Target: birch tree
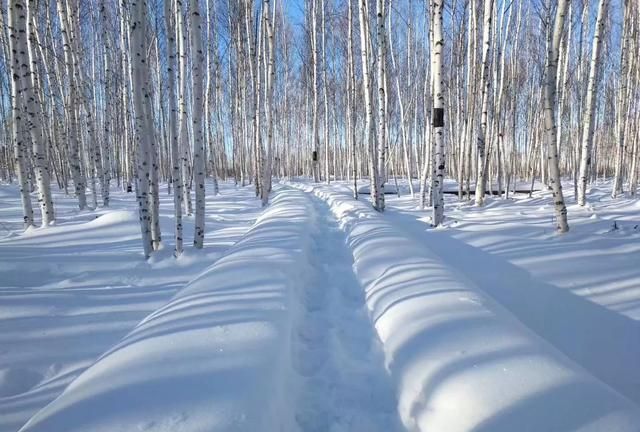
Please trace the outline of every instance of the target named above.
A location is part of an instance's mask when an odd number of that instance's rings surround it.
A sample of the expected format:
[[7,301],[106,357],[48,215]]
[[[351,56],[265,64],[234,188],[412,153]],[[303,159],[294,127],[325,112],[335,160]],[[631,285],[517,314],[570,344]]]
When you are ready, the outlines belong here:
[[481,103],[481,115],[480,128],[477,140],[477,178],[475,192],[475,199],[476,205],[481,206],[484,204],[486,181],[486,170],[487,166],[486,149],[487,129],[489,118],[489,101],[491,80],[490,77],[490,57],[492,42],[492,19],[494,0],[484,0],[483,28],[482,49],[482,70],[480,87],[482,92]]
[[381,212],[385,210],[385,191],[384,193],[385,180],[387,135],[386,100],[386,82],[385,78],[386,56],[385,8],[385,0],[377,0],[376,6],[377,26],[377,46],[378,44],[377,63],[378,101],[378,126],[377,151],[374,155],[374,164],[377,164],[376,168],[373,173],[372,186],[373,184],[372,196],[375,192],[374,208]]
[[202,44],[202,17],[200,12],[198,0],[190,0],[189,12],[191,25],[190,38],[190,46],[192,57],[192,78],[193,82],[192,111],[193,119],[192,123],[194,140],[193,165],[196,198],[194,246],[200,250],[203,246],[205,227],[205,171],[203,125],[203,106],[204,93],[203,89],[204,77],[204,56]]
[[167,65],[168,87],[168,98],[169,106],[168,115],[169,119],[168,124],[169,140],[172,170],[171,175],[171,182],[173,186],[173,195],[175,226],[175,248],[174,252],[175,256],[181,255],[183,250],[182,200],[182,191],[183,183],[181,177],[179,143],[179,137],[177,129],[177,114],[178,110],[176,96],[176,60],[177,54],[175,20],[176,20],[174,1],[165,1],[164,6],[166,30],[167,34]]
[[26,21],[27,13],[24,1],[20,0],[11,0],[9,4],[9,15],[11,78],[12,122],[12,135],[15,152],[15,163],[23,212],[23,223],[25,229],[33,225],[34,221],[33,211],[27,177],[27,167],[26,163],[27,155],[27,138],[24,133],[25,122],[23,94],[24,76],[29,73],[28,69],[26,35]]
[[577,201],[580,206],[584,206],[586,202],[587,179],[591,169],[592,149],[594,126],[595,121],[594,117],[598,79],[599,57],[607,0],[599,0],[598,9],[593,39],[593,43],[586,99],[586,104],[583,121],[580,165]]
[[442,28],[443,18],[444,0],[433,0],[432,5],[432,21],[433,30],[432,35],[433,39],[432,46],[433,50],[432,65],[433,86],[434,90],[432,120],[434,143],[435,161],[433,173],[434,182],[433,193],[433,212],[432,221],[434,226],[439,226],[444,221],[444,201],[443,186],[445,175],[445,166],[446,160],[444,134],[444,104],[445,98],[443,92],[444,91],[442,71],[442,57],[444,45],[444,40]]
[[136,174],[136,191],[144,255],[147,259],[153,250],[150,203],[149,199],[151,154],[150,153],[150,141],[152,137],[151,123],[149,116],[151,110],[150,101],[148,93],[149,89],[147,80],[148,70],[147,48],[144,37],[147,33],[147,5],[145,1],[133,0],[131,4],[131,14],[130,31],[131,47],[133,51],[132,62],[132,84],[135,118],[136,162],[137,167]]
[[557,129],[555,112],[557,107],[556,94],[556,81],[559,50],[567,7],[569,0],[558,0],[557,10],[552,31],[548,29],[548,44],[544,93],[544,121],[549,152],[548,158],[550,174],[550,183],[554,204],[556,220],[556,228],[558,232],[563,233],[569,230],[566,207],[563,194],[559,166],[557,140]]

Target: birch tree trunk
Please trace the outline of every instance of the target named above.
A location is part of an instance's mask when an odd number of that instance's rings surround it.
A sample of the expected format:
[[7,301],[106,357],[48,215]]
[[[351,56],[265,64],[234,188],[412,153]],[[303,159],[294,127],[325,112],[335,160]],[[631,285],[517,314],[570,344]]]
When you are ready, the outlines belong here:
[[631,24],[630,20],[631,12],[631,8],[628,0],[623,0],[624,8],[623,14],[622,37],[622,42],[620,58],[620,82],[617,97],[616,105],[617,111],[616,120],[617,148],[615,170],[614,181],[611,194],[612,198],[616,198],[618,194],[622,192],[624,166],[625,146],[625,142],[628,123],[627,119],[628,115],[627,109],[630,104],[631,96],[631,92],[628,93],[631,71],[629,67],[629,49],[631,44],[630,31]]
[[475,199],[476,205],[481,206],[484,204],[486,181],[486,172],[487,166],[486,145],[489,103],[489,94],[491,82],[490,77],[490,57],[492,41],[492,20],[494,0],[484,0],[483,30],[482,61],[481,90],[482,91],[481,114],[481,120],[477,143],[477,178],[475,192]]
[[356,154],[357,153],[356,132],[356,101],[357,91],[355,77],[353,46],[353,9],[352,0],[348,0],[348,57],[349,89],[348,108],[349,112],[348,123],[348,127],[351,144],[351,152],[353,176],[353,195],[356,200],[358,199],[358,185],[357,178],[358,174]]
[[202,17],[200,12],[198,0],[190,0],[190,6],[189,11],[191,24],[190,33],[190,44],[192,59],[192,74],[193,86],[192,105],[194,149],[193,154],[193,170],[194,174],[196,206],[195,211],[195,221],[194,246],[200,250],[203,246],[205,227],[205,172],[203,126],[203,110],[204,56],[202,44]]
[[146,68],[148,68],[147,50],[145,39],[147,33],[146,16],[147,1],[137,0],[131,3],[130,37],[133,54],[132,66],[133,89],[133,97],[135,113],[135,138],[137,145],[136,151],[137,157],[136,193],[139,207],[139,215],[145,259],[149,257],[153,249],[151,229],[151,215],[149,195],[150,165],[151,161],[150,144],[153,134],[149,127],[150,123],[148,117],[151,107],[146,105],[150,102],[147,85],[145,78],[147,73]]
[[110,199],[111,163],[111,150],[114,140],[112,136],[113,131],[111,113],[114,93],[113,88],[111,62],[112,53],[110,39],[110,33],[107,26],[109,22],[107,8],[105,0],[101,0],[100,7],[100,11],[102,24],[103,56],[104,70],[103,68],[105,97],[104,108],[104,124],[102,129],[104,133],[103,163],[102,180],[102,189],[101,193],[104,207],[108,207]]
[[186,44],[187,46],[186,24],[183,18],[183,8],[181,0],[176,0],[176,7],[175,15],[177,19],[177,28],[178,48],[180,89],[179,94],[180,116],[180,123],[179,136],[181,155],[181,166],[183,186],[182,187],[183,198],[182,199],[185,213],[190,216],[192,212],[191,190],[189,168],[189,150],[190,144],[188,127],[187,94],[187,63]]
[[594,31],[592,52],[587,93],[587,98],[582,127],[582,142],[577,201],[580,206],[584,206],[586,202],[587,179],[591,170],[591,155],[592,149],[597,86],[598,82],[598,62],[601,42],[602,32],[606,10],[606,0],[599,0],[595,31]]
[[[269,18],[269,0],[264,0],[263,10],[266,35],[268,39],[268,48],[265,53],[268,65],[266,77],[266,98],[265,102],[266,108],[267,136],[267,143],[262,194],[262,206],[268,205],[269,194],[271,190],[272,165],[273,155],[273,133],[274,127],[273,123],[274,119],[273,110],[274,105],[273,100],[273,89],[275,77],[275,55],[273,22]],[[275,13],[272,20],[275,21]],[[274,12],[275,10],[275,0],[274,1]]]
[[385,178],[385,162],[387,139],[386,96],[385,70],[386,54],[385,13],[385,4],[384,0],[377,0],[376,6],[377,18],[377,42],[378,46],[377,61],[378,103],[378,126],[377,149],[377,168],[375,172],[375,177],[372,182],[375,192],[375,201],[374,208],[382,213],[385,209],[385,196],[384,192]]
[[78,91],[72,50],[71,30],[70,28],[73,24],[69,21],[66,13],[66,8],[62,0],[57,0],[57,7],[60,24],[63,43],[64,62],[66,74],[69,81],[69,92],[66,105],[69,122],[68,128],[69,132],[68,136],[70,151],[70,164],[74,186],[80,211],[86,209],[86,186],[85,179],[82,173],[80,154],[80,138],[78,132],[78,122],[76,109],[80,104],[77,94]]
[[26,8],[23,0],[11,0],[9,4],[9,27],[10,35],[9,39],[11,58],[11,77],[12,123],[12,136],[15,154],[15,168],[18,180],[23,213],[23,222],[25,230],[34,224],[34,218],[27,176],[26,143],[27,138],[24,132],[24,125],[23,76],[29,73],[26,48]]
[[444,219],[444,202],[443,185],[445,174],[445,164],[446,160],[444,134],[444,104],[442,64],[442,59],[444,44],[444,40],[442,28],[443,22],[443,18],[444,0],[433,0],[432,5],[432,22],[433,30],[432,34],[433,40],[432,45],[433,51],[432,56],[432,70],[434,94],[433,99],[433,103],[432,122],[435,152],[435,162],[433,172],[434,181],[433,192],[433,212],[432,221],[434,226],[440,226]]
[[[27,41],[26,32],[19,38],[24,46],[20,53],[25,57],[22,63],[28,65],[23,76],[24,104],[27,124],[33,146],[33,158],[41,217],[42,226],[48,226],[55,218],[50,186],[50,178],[46,147],[46,141],[42,126],[43,119],[41,102],[39,97],[40,91],[36,86],[35,53],[33,46],[35,39],[33,16],[36,5],[34,0],[29,0],[27,4],[27,28],[29,37]],[[24,14],[19,17],[19,20],[23,19]]]
[[377,209],[378,183],[376,148],[374,141],[373,111],[371,96],[371,86],[369,70],[369,58],[368,17],[367,0],[360,0],[359,5],[360,38],[361,52],[362,79],[365,104],[365,113],[364,142],[365,148],[368,148],[369,158],[370,193],[373,206]]
[[167,67],[169,103],[168,120],[169,143],[170,147],[172,172],[171,173],[171,179],[173,186],[174,215],[175,221],[175,247],[174,254],[176,257],[182,254],[183,248],[182,202],[182,191],[183,183],[181,177],[179,149],[179,138],[177,128],[177,113],[176,88],[175,84],[177,80],[176,71],[176,58],[177,54],[175,22],[175,5],[173,0],[169,0],[164,3],[165,13],[165,18],[167,37]]
[[553,196],[556,218],[556,228],[558,232],[563,233],[568,231],[569,227],[567,219],[567,211],[564,200],[562,189],[559,167],[557,140],[557,131],[555,111],[557,106],[556,96],[556,87],[557,67],[559,55],[559,50],[566,12],[567,6],[570,0],[558,0],[558,4],[554,23],[553,32],[548,31],[549,36],[544,94],[544,115],[546,135],[547,136],[549,171],[550,176],[549,180]]
[[319,145],[318,118],[318,58],[319,56],[318,51],[317,12],[318,2],[323,0],[312,0],[312,33],[311,37],[312,43],[312,91],[313,100],[312,115],[312,138],[313,142],[312,149],[312,166],[314,181],[319,182],[320,180],[319,165],[319,153],[318,155]]

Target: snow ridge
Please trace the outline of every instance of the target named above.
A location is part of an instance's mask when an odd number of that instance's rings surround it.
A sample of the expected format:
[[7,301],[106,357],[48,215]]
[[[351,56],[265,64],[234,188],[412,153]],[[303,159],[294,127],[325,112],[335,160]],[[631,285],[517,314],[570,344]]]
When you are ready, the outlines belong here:
[[354,256],[356,275],[365,289],[368,308],[383,346],[387,366],[395,383],[400,417],[404,425],[411,431],[483,432],[532,431],[637,431],[640,424],[640,408],[589,374],[527,328],[502,307],[449,267],[424,244],[410,237],[364,203],[354,201],[348,188],[297,185],[301,188],[326,200],[345,231]]
[[310,200],[301,191],[276,190],[272,204],[243,238],[212,266],[184,288],[164,307],[147,317],[123,340],[83,373],[55,400],[40,411],[22,428],[21,432],[109,432],[152,431],[156,432],[207,431],[261,431],[294,430],[291,417],[283,414],[292,403],[282,384],[290,372],[289,346],[291,329],[290,294],[308,270],[307,258]]

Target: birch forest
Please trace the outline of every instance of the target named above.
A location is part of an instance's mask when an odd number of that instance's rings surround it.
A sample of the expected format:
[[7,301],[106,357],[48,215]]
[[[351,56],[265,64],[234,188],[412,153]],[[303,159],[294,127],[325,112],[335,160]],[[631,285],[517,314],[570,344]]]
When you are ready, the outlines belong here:
[[2,0],[0,10],[0,432],[640,432],[640,0]]
[[[136,195],[145,257],[160,247],[163,235],[175,237],[175,255],[181,254],[184,241],[202,247],[205,230],[205,196],[218,194],[218,180],[252,185],[261,204],[267,206],[273,181],[306,176],[317,182],[347,181],[357,199],[360,186],[369,184],[372,207],[385,211],[385,191],[401,180],[408,180],[411,195],[419,196],[421,208],[433,207],[432,225],[440,225],[445,218],[444,189],[481,207],[491,194],[507,199],[526,183],[533,192],[535,181],[552,191],[558,232],[569,231],[563,186],[573,188],[578,205],[588,205],[590,184],[611,177],[610,195],[637,194],[640,151],[640,6],[636,0],[299,0],[138,0],[8,0],[2,8],[0,107],[0,178],[19,185],[25,227],[50,225],[57,219],[53,188],[75,197],[80,210],[110,206],[110,191],[117,188]],[[158,211],[162,183],[173,196],[175,229],[161,233]],[[194,217],[195,232],[183,231],[183,217]]]

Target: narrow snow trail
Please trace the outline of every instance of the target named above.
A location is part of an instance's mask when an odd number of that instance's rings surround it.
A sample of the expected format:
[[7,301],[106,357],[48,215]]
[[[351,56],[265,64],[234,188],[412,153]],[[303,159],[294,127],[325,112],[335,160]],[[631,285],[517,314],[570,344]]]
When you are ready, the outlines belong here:
[[302,432],[336,432],[347,431],[390,432],[402,430],[397,414],[397,406],[394,389],[384,366],[384,356],[368,315],[365,303],[364,292],[353,272],[353,257],[346,245],[346,236],[325,202],[310,194],[313,202],[313,227],[310,255],[315,261],[312,274],[308,275],[308,280],[296,294],[299,305],[292,330],[292,366],[299,376],[293,378],[293,390],[296,396],[295,421]]

